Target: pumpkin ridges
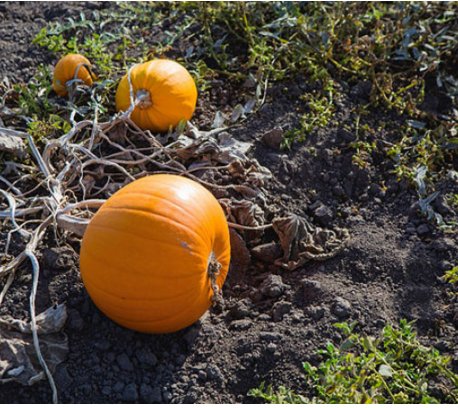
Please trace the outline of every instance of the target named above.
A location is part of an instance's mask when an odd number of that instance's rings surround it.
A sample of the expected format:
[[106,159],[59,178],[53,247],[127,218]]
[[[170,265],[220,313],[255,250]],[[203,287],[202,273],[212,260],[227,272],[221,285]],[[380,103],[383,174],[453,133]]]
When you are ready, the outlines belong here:
[[[164,242],[158,239],[152,239],[144,237],[140,237],[139,239],[144,239],[142,240],[154,242],[161,245],[170,246],[176,246],[176,243],[168,242]],[[190,245],[185,248],[186,249],[185,253],[188,255],[194,256],[195,258],[199,258],[199,255]],[[112,228],[107,226],[98,225],[94,225],[93,228],[106,229],[111,230],[114,232],[121,232],[119,229]],[[186,278],[194,274],[189,273],[177,276],[181,279]],[[123,234],[135,235],[134,233],[126,231],[122,231]],[[94,252],[92,252],[93,259],[98,259]],[[157,278],[161,278],[160,274]],[[117,268],[114,265],[113,268]],[[163,278],[167,280],[167,277]],[[89,253],[91,251],[88,249]]]
[[[167,190],[171,186],[168,184],[160,180],[155,181],[155,185],[159,185],[164,186],[160,192],[156,190],[148,189],[146,184],[140,191],[138,188],[133,192],[128,189],[119,192],[120,194],[117,193],[117,199],[121,198],[130,200],[134,202],[138,201],[133,196],[133,194],[145,194],[146,197],[156,198],[160,200],[164,200],[182,213],[185,217],[191,217],[195,223],[195,229],[200,225],[205,228],[207,234],[211,235],[211,226],[216,221],[213,219],[209,220],[202,226],[202,218],[206,218],[208,214],[203,209],[203,207],[199,206],[197,208],[193,208],[193,212],[189,211],[186,205],[182,203],[178,203],[170,199],[170,196],[176,195],[176,191]],[[200,189],[200,193],[204,195],[206,201],[210,199],[210,203],[216,204],[217,208],[223,215],[225,217],[219,204],[214,200],[214,196],[206,189],[199,185]],[[189,181],[193,187],[195,182],[189,179],[185,179]],[[199,197],[201,202],[204,198]],[[213,247],[213,242],[211,242],[211,247]]]
[[[165,77],[159,77],[156,75],[154,73],[158,66],[157,61],[159,60],[153,60],[149,65],[145,63],[144,70],[145,74],[145,78],[143,84],[143,86],[147,89],[153,94],[157,95],[157,91],[156,87],[160,87],[166,82],[167,78]],[[154,101],[153,104],[154,106]]]
[[[152,217],[157,217],[165,219],[167,219],[167,216],[154,213],[153,214],[149,211],[147,210],[143,210],[135,208],[129,208],[123,207],[125,208],[117,207],[111,207],[104,209],[104,211],[119,210],[123,211],[140,212],[151,216]],[[187,229],[185,230],[189,231],[195,236],[199,237],[201,243],[210,248],[211,248],[210,243],[206,242],[204,238],[203,238],[197,233],[192,229],[185,225],[175,220],[173,220],[173,221],[169,219],[168,221],[178,225],[182,228]]]
[[[174,61],[161,59],[149,61],[131,68],[130,75],[132,86],[135,93],[141,89],[148,91],[150,95],[152,103],[151,107],[142,107],[136,106],[131,115],[131,119],[141,128],[156,131],[167,131],[170,127],[174,127],[182,120],[190,120],[195,109],[197,98],[197,90],[193,78],[185,68]],[[126,111],[130,105],[128,78],[126,74],[121,80],[116,93],[116,110]]]
[[[181,206],[172,200],[171,200],[165,195],[162,196],[157,194],[157,192],[154,193],[150,191],[140,192],[139,190],[134,192],[126,192],[121,196],[123,197],[127,196],[135,202],[135,197],[133,196],[138,196],[143,195],[146,197],[154,198],[158,200],[162,200],[166,202],[179,212],[185,216],[193,219],[197,226],[201,221],[195,216],[195,212],[189,212],[185,206]],[[211,229],[207,222],[204,226],[208,235]],[[213,247],[213,241],[210,246]],[[111,206],[107,208],[115,208]],[[203,215],[202,211],[200,214]]]
[[133,89],[134,95],[141,89],[146,89],[147,91],[146,84],[146,76],[144,70],[145,63],[142,63],[135,67],[131,70],[131,81]]
[[[185,208],[169,200],[165,197],[155,196],[156,199],[160,201],[165,201],[175,209],[181,214],[188,219],[192,219],[195,225],[200,227],[200,228],[205,230],[205,235],[211,235],[211,226],[209,222],[203,223],[196,218],[195,214],[185,210]],[[210,239],[209,247],[212,248],[214,243]],[[166,213],[162,215],[167,216]],[[177,222],[181,222],[178,219]],[[109,207],[112,208],[114,207]]]
[[[191,263],[192,261],[193,268],[190,268],[188,272],[184,270],[179,271],[179,266],[173,270],[174,275],[174,279],[187,279],[193,275],[197,283],[200,277],[194,273],[200,264],[202,270],[206,270],[207,264],[207,260],[205,255],[201,255],[197,252],[199,247],[193,251],[190,251],[184,248],[180,256],[181,260],[185,259]],[[147,266],[143,265],[130,264],[129,272],[125,274],[127,276],[133,273],[140,278],[152,281],[153,278],[149,278],[151,271]],[[165,282],[170,276],[170,272],[161,268],[161,265],[155,265],[157,269],[154,270],[154,277],[157,281]],[[127,265],[112,264],[111,260],[107,258],[106,263],[107,267],[118,270],[122,273],[122,268],[126,269]],[[87,249],[88,255],[94,260],[101,263],[103,259],[98,256],[95,252],[90,249]],[[131,242],[134,242],[133,234],[129,234]],[[145,238],[140,237],[136,239],[145,241]],[[100,234],[93,232],[97,238]],[[161,253],[167,253],[166,248]],[[105,277],[106,273],[99,273]],[[98,225],[96,228],[102,229]],[[152,245],[149,241],[147,245]],[[157,284],[161,282],[154,282]],[[122,232],[116,232],[119,234]]]

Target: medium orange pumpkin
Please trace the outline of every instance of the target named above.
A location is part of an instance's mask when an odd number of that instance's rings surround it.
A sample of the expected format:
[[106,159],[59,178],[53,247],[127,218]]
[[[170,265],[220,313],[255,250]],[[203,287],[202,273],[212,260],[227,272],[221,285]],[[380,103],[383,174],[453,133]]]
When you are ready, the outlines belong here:
[[80,256],[80,266],[83,282],[90,296],[98,308],[110,318],[122,326],[141,332],[160,333],[174,332],[190,325],[199,319],[211,305],[213,292],[208,270],[216,265],[215,261],[221,265],[215,281],[216,285],[221,288],[225,280],[230,261],[230,242],[228,225],[223,210],[214,196],[198,183],[184,177],[172,175],[152,175],[137,180],[122,188],[106,201],[91,220],[83,237]]
[[54,69],[53,80],[52,86],[55,92],[60,96],[66,96],[68,92],[67,82],[74,79],[77,69],[78,71],[77,78],[81,79],[86,85],[91,86],[93,82],[92,74],[90,70],[91,64],[87,58],[79,54],[68,54],[59,60]]
[[[131,119],[141,128],[159,132],[163,132],[178,125],[181,120],[187,121],[191,118],[195,109],[197,98],[197,90],[194,80],[186,69],[176,62],[164,59],[156,59],[135,66],[130,70],[130,74],[134,97],[141,100],[131,114]],[[129,80],[127,73],[121,80],[118,86],[116,96],[116,110],[121,111],[127,111],[131,105]]]

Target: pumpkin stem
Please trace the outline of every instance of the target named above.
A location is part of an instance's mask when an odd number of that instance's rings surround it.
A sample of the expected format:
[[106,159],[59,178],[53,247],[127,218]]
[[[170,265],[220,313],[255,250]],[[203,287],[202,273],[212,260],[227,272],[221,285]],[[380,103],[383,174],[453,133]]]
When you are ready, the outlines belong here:
[[148,108],[153,105],[152,104],[151,96],[149,91],[144,89],[141,89],[136,92],[136,98],[135,105],[139,107],[140,109],[144,109]]
[[210,279],[211,289],[212,287],[213,293],[212,302],[214,307],[216,306],[222,309],[224,303],[220,288],[219,287],[216,282],[220,270],[222,266],[217,260],[213,252],[211,252],[209,259],[208,268],[207,272]]

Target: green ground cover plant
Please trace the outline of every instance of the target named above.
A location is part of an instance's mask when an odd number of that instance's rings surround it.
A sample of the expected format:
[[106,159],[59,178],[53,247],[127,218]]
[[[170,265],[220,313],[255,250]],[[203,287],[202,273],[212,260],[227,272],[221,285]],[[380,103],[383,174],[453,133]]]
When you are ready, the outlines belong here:
[[[344,403],[436,403],[445,402],[456,403],[458,399],[458,376],[450,370],[450,357],[442,356],[436,349],[422,345],[411,325],[404,320],[401,320],[398,328],[387,324],[376,338],[355,332],[355,324],[341,323],[335,325],[347,336],[339,346],[329,342],[324,349],[318,351],[322,358],[321,364],[315,365],[305,362],[303,366],[305,372],[306,394],[302,395],[284,387],[261,384],[259,388],[251,389],[250,395],[264,400],[270,403]],[[432,377],[441,378],[440,386],[431,386],[430,381]]]

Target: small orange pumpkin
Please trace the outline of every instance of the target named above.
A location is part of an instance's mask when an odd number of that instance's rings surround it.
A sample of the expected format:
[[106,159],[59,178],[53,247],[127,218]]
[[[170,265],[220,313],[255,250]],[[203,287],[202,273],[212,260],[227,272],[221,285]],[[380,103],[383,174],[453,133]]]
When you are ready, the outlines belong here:
[[52,86],[55,92],[60,96],[66,96],[68,92],[67,82],[75,78],[76,71],[78,70],[77,78],[81,79],[86,85],[91,86],[93,82],[92,74],[90,70],[91,64],[87,58],[79,54],[68,54],[59,60],[54,69],[53,80]]
[[[191,118],[195,109],[197,98],[197,90],[194,80],[186,69],[176,62],[164,59],[156,59],[134,66],[130,71],[131,81],[135,98],[141,100],[131,114],[131,119],[141,128],[159,132],[163,132],[178,125],[181,120],[187,121]],[[121,80],[118,86],[116,96],[116,110],[121,111],[127,111],[131,105],[128,73]]]
[[90,296],[98,308],[107,316],[122,326],[141,332],[158,333],[174,332],[190,325],[198,320],[210,306],[214,295],[208,269],[214,268],[217,262],[221,266],[214,282],[220,289],[224,283],[230,262],[230,242],[228,225],[223,210],[214,196],[199,184],[182,176],[168,175],[152,175],[137,180],[123,187],[105,202],[90,222],[83,237],[80,256],[80,266],[83,282]]

